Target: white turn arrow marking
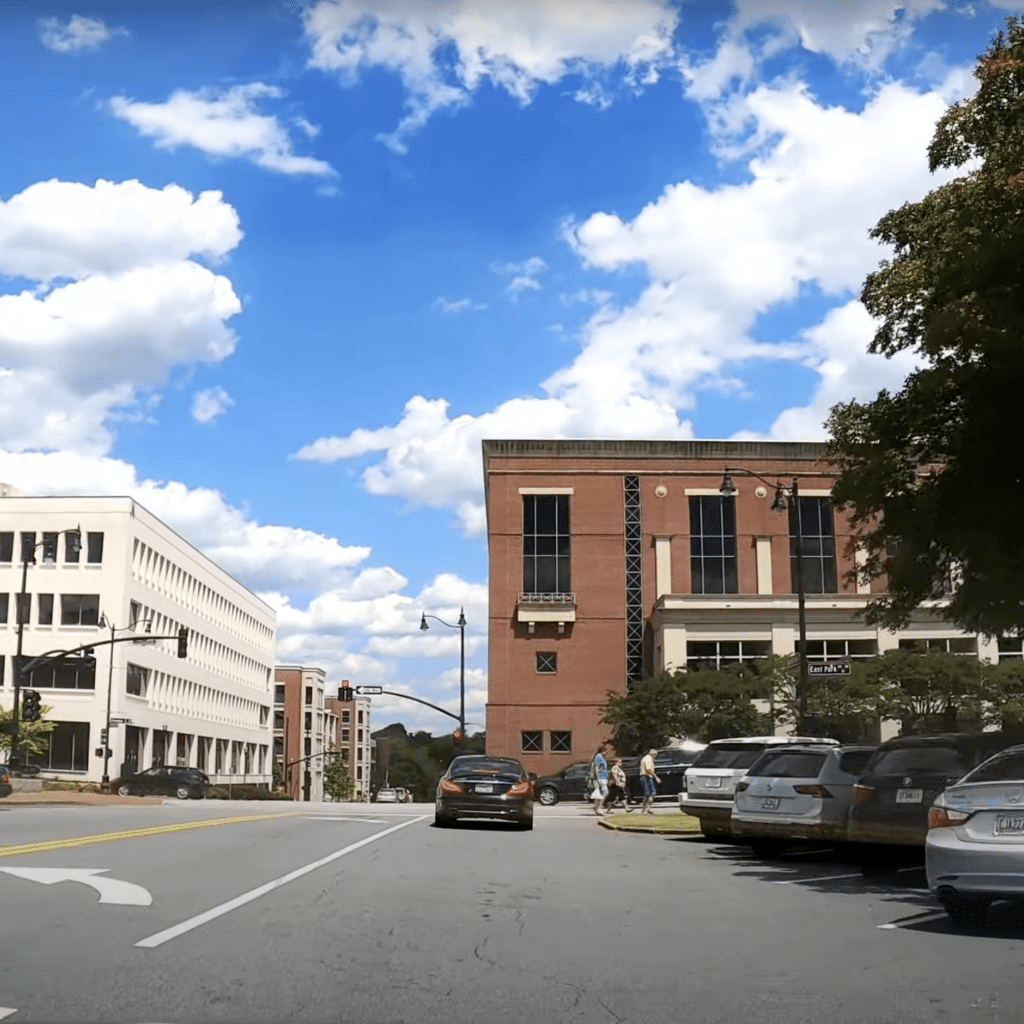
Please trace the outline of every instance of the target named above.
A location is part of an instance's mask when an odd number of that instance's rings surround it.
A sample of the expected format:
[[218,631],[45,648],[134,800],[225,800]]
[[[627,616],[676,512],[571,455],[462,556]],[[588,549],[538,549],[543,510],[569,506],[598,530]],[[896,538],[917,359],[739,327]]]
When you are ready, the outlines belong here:
[[126,881],[98,876],[110,869],[18,868],[2,867],[0,871],[47,885],[69,880],[83,883],[96,889],[100,893],[99,903],[142,906],[151,906],[153,901],[151,894],[143,887]]
[[12,1014],[17,1012],[17,1008],[10,1008],[0,1007],[0,1021]]

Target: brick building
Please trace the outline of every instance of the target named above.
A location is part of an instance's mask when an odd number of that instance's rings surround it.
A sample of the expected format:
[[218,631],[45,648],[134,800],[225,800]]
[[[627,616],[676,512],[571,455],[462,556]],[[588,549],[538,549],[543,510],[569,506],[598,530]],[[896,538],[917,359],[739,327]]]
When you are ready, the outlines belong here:
[[323,758],[314,756],[329,750],[337,729],[337,718],[331,709],[325,705],[325,674],[322,669],[298,666],[276,666],[275,673],[274,759],[283,770],[284,789],[297,800],[319,802],[323,800]]
[[[333,741],[356,784],[354,795],[356,799],[369,800],[373,759],[373,742],[370,735],[370,697],[356,695],[352,701],[342,701],[339,697],[326,699],[325,704],[335,717],[335,730]],[[343,680],[342,687],[349,687],[349,680]]]
[[[489,674],[487,716],[487,752],[520,758],[530,771],[548,773],[591,754],[609,732],[599,721],[607,693],[625,693],[628,685],[662,670],[703,665],[718,667],[771,653],[792,656],[797,649],[798,623],[794,557],[799,513],[803,552],[809,661],[868,657],[910,643],[991,660],[1022,656],[1020,640],[990,641],[960,633],[925,608],[898,634],[868,625],[857,615],[885,582],[850,585],[849,524],[833,511],[829,497],[833,481],[824,444],[800,442],[497,440],[482,442],[489,546]],[[799,510],[773,511],[776,481],[790,488],[795,479],[799,488]],[[735,496],[720,494],[725,467],[749,469],[767,480],[734,472]],[[895,734],[896,723],[882,722],[879,737]]]

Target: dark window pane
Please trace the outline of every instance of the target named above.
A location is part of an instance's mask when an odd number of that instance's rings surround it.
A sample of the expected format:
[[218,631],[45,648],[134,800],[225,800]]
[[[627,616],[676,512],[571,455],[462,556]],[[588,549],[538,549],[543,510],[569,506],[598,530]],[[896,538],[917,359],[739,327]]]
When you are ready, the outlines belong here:
[[1024,780],[1024,751],[1014,751],[998,755],[984,763],[968,776],[966,780],[971,783],[980,782],[991,782]]
[[523,495],[523,529],[524,535],[531,535],[536,532],[535,503],[535,496],[531,495]]
[[731,641],[721,641],[719,644],[719,650],[720,656],[724,657],[739,658],[739,642]]
[[521,735],[522,749],[523,752],[542,752],[542,733],[537,730],[531,730],[527,731],[522,731]]
[[826,758],[826,754],[792,752],[766,755],[749,773],[751,776],[773,778],[816,778],[821,770]]
[[13,531],[0,532],[0,562],[11,562],[13,557],[13,549],[14,535]]
[[90,563],[101,563],[103,554],[103,544],[104,536],[103,532],[89,532],[87,535],[87,561]]
[[24,562],[27,561],[31,562],[34,561],[35,541],[36,536],[34,532],[21,532],[21,554],[20,561]]
[[53,594],[39,594],[37,599],[38,607],[38,623],[42,625],[51,625],[53,621]]
[[866,749],[866,751],[853,751],[843,754],[840,759],[839,766],[840,770],[849,774],[856,776],[861,775],[868,761],[874,752]]
[[567,558],[560,558],[558,561],[558,575],[556,592],[563,594],[571,593],[570,562]]
[[99,595],[81,595],[81,625],[97,625],[99,613]]
[[9,593],[0,593],[0,623],[6,624],[8,622],[9,608]]
[[77,531],[71,531],[65,534],[65,562],[72,563],[78,563],[80,558],[81,534]]
[[691,592],[708,594],[737,592],[734,499],[717,496],[690,496],[689,501],[691,548]]
[[556,533],[556,515],[555,496],[543,495],[535,495],[536,507],[536,534],[541,535],[550,535]]
[[42,536],[43,540],[42,545],[43,561],[52,563],[57,561],[58,535],[56,532],[44,532]]
[[16,598],[17,616],[17,622],[23,624],[30,622],[31,594],[21,594],[19,593]]
[[538,593],[552,593],[557,592],[556,584],[557,578],[554,558],[542,558],[538,557],[535,561],[536,567],[536,584],[534,590]]
[[556,730],[552,730],[550,734],[551,753],[568,753],[572,751],[571,736],[571,731]]

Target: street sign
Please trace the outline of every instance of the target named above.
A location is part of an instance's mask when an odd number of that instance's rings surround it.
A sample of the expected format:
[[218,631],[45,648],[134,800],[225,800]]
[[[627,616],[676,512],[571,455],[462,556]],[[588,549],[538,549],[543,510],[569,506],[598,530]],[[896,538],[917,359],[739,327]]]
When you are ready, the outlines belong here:
[[378,686],[360,686],[355,688],[357,693],[364,694],[375,694],[379,695],[383,693],[382,687]]
[[132,719],[129,718],[113,717],[110,720],[111,728],[118,724],[124,723],[125,724],[132,724]]
[[823,663],[812,663],[808,665],[808,676],[847,676],[851,674],[851,667],[849,662],[825,662]]

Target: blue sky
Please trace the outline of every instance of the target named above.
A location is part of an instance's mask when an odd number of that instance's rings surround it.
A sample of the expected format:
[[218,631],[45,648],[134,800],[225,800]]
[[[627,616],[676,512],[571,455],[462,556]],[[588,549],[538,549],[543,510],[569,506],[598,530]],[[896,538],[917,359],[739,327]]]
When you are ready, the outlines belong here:
[[[857,299],[863,279],[887,253],[866,236],[886,210],[917,199],[951,175],[928,175],[925,149],[944,107],[974,92],[973,61],[1021,2],[758,0],[674,3],[657,0],[447,0],[334,0],[207,7],[195,0],[145,4],[93,2],[82,11],[26,6],[0,12],[0,134],[0,479],[28,493],[130,493],[279,609],[279,659],[324,666],[333,682],[380,684],[458,708],[458,631],[417,629],[421,610],[453,621],[467,609],[467,718],[482,726],[486,693],[486,563],[479,442],[483,437],[820,437],[829,406],[899,385],[914,361],[867,356],[873,326]],[[375,697],[375,722],[444,731],[450,722],[410,702]]]

